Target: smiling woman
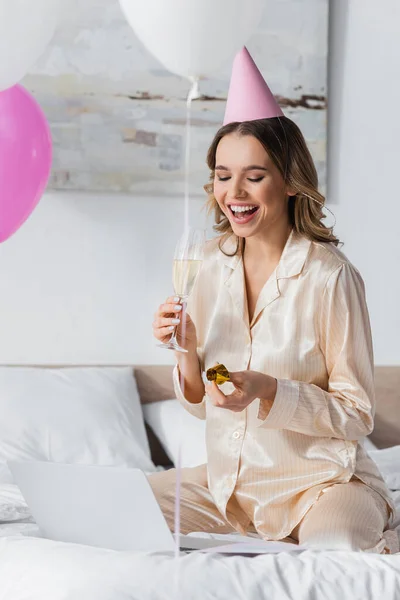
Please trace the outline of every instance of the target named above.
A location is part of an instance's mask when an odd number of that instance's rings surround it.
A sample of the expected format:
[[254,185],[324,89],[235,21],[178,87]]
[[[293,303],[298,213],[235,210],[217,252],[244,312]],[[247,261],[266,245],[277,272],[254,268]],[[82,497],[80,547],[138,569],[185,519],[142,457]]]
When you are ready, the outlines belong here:
[[[287,538],[313,548],[389,552],[398,551],[394,536],[387,531],[394,508],[383,479],[360,442],[372,431],[375,406],[372,342],[363,280],[357,270],[337,247],[339,238],[322,222],[324,198],[319,192],[316,170],[301,132],[282,112],[246,49],[235,59],[224,126],[217,133],[207,155],[211,173],[209,207],[215,210],[217,237],[206,244],[202,266],[177,331],[190,330],[190,345],[186,342],[187,353],[178,355],[174,378],[176,396],[190,413],[207,421],[207,465],[182,474],[181,503],[182,531],[250,531],[269,541]],[[176,475],[172,469],[160,479],[159,474],[151,475],[151,483],[167,520],[171,523]],[[202,381],[202,373],[222,362],[228,371],[229,381]],[[159,337],[171,306],[160,306],[154,334]]]
[[265,233],[279,221],[283,226],[283,221],[297,232],[314,241],[340,243],[332,228],[323,225],[325,197],[318,191],[318,177],[312,158],[300,129],[288,117],[278,117],[226,124],[218,131],[208,151],[207,162],[211,172],[210,183],[204,186],[209,195],[208,208],[215,213],[215,230],[226,235],[222,236],[220,247],[233,232],[240,239],[261,231]]

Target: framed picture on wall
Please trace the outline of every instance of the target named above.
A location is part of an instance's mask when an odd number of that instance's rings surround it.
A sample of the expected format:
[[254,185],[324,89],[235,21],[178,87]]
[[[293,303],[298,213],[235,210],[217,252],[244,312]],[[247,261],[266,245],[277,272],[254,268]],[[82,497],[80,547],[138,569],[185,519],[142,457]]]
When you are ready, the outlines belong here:
[[[118,0],[73,0],[74,8],[63,16],[62,24],[45,54],[23,82],[38,99],[50,123],[54,142],[54,159],[50,189],[154,195],[182,194],[184,186],[184,170],[186,99],[189,88],[189,82],[169,72],[150,54],[135,35],[123,16]],[[261,23],[247,45],[252,55],[286,115],[298,123],[306,138],[318,169],[321,189],[325,189],[326,173],[328,0],[268,0]],[[193,102],[191,139],[190,194],[203,194],[203,185],[209,177],[205,161],[207,149],[215,133],[222,123],[232,64],[227,64],[212,77],[200,82],[201,98]]]

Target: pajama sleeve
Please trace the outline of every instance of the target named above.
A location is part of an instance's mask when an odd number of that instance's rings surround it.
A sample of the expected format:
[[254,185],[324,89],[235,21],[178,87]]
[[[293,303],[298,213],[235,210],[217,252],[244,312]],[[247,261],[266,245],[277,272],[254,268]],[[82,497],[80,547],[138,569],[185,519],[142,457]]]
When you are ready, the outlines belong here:
[[188,412],[194,416],[199,418],[203,420],[206,418],[206,409],[205,396],[200,403],[192,403],[188,401],[185,397],[182,387],[180,373],[178,365],[176,365],[173,372],[173,380],[174,388],[176,396],[179,401]]
[[364,285],[360,273],[348,263],[340,265],[328,278],[323,291],[319,321],[319,334],[320,346],[325,358],[328,377],[328,389],[322,389],[314,384],[283,379],[277,379],[277,393],[271,408],[267,401],[261,400],[258,414],[259,426],[272,429],[285,429],[312,436],[337,438],[352,441],[361,439],[372,431],[375,402],[374,394],[373,355],[369,316],[366,304]]

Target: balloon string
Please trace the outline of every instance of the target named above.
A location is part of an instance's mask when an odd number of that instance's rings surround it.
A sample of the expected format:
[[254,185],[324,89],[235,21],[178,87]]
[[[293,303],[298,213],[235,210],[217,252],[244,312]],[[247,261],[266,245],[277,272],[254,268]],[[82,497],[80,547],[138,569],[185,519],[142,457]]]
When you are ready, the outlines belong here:
[[[176,475],[175,504],[174,520],[175,542],[175,598],[178,598],[179,590],[180,563],[179,558],[180,554],[181,514],[181,456],[183,427],[181,418],[179,428],[177,432],[178,436],[178,448],[176,464],[175,463]],[[184,200],[184,231],[187,232],[189,227],[189,187],[190,165],[191,135],[191,101],[200,97],[199,84],[198,78],[190,78],[192,84],[187,97],[186,106],[185,158],[185,177]],[[185,339],[185,320],[183,317],[182,322],[182,339]],[[184,377],[181,375],[180,384],[184,396]]]
[[[179,597],[179,589],[180,567],[180,520],[181,516],[180,512],[181,500],[181,462],[182,420],[178,432],[178,448],[176,464],[175,466],[176,470],[176,483],[175,506],[175,521],[174,525],[175,533],[175,546],[174,550],[175,566],[175,592],[174,596],[177,600]],[[181,386],[183,381],[183,377],[181,377]]]
[[189,227],[189,189],[190,167],[191,134],[191,108],[192,100],[200,98],[199,81],[195,76],[190,78],[192,84],[187,97],[186,106],[186,123],[185,156],[185,176],[184,199],[184,231],[187,231]]
[[[183,420],[181,415],[176,432],[177,435],[178,443],[177,457],[175,466],[176,480],[175,500],[174,529],[175,533],[174,560],[175,565],[174,598],[178,600],[179,596],[179,588],[180,570],[181,564],[179,559],[180,555],[181,521],[181,494],[182,448],[183,426]],[[180,376],[180,385],[184,395],[184,378],[182,374]],[[185,335],[184,328],[185,321],[183,318],[183,324],[182,335]]]

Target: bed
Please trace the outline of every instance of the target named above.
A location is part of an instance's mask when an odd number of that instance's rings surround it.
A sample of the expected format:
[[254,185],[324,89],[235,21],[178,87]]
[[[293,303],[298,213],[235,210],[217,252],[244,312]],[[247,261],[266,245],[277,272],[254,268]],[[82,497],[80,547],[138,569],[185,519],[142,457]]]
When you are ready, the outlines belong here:
[[[383,556],[374,554],[341,552],[282,552],[253,557],[198,553],[182,554],[177,562],[169,553],[145,553],[117,552],[41,539],[18,489],[0,465],[0,600],[132,600],[244,599],[248,600],[295,599],[391,599],[400,598],[400,555]],[[167,468],[173,463],[176,452],[173,436],[168,436],[168,419],[176,422],[177,406],[170,383],[171,367],[137,366],[131,378],[131,367],[112,368],[102,367],[91,369],[19,370],[0,367],[0,407],[3,417],[0,427],[0,457],[11,448],[19,456],[25,452],[23,441],[29,431],[30,453],[33,447],[52,454],[51,459],[84,461],[97,460],[108,464],[138,461],[144,470]],[[378,405],[376,427],[367,447],[383,473],[400,513],[400,367],[376,368]],[[93,429],[93,443],[90,449],[75,442],[74,456],[62,454],[71,451],[62,438],[69,412],[60,414],[60,408],[53,423],[49,414],[60,397],[79,422],[74,431],[77,440],[81,427],[83,439],[87,418]],[[112,453],[102,446],[105,426],[122,437],[131,431],[123,429],[130,418],[138,443],[126,456],[124,446],[114,448]],[[198,428],[188,440],[182,439],[182,455],[189,466],[203,459],[202,429]],[[38,411],[40,417],[45,413],[54,430],[59,428],[56,438],[52,439],[52,431],[39,432],[33,445],[32,438]],[[100,416],[95,424],[88,407],[85,412],[73,400],[77,396],[95,409]],[[139,423],[138,408],[140,404],[148,423],[146,440],[143,436],[144,425]],[[119,396],[117,413],[124,416],[120,422],[107,412]],[[24,426],[14,416],[23,410],[28,416]],[[28,400],[17,385],[21,380],[30,393]],[[400,519],[396,519],[394,526],[400,535]],[[13,442],[3,443],[7,435],[13,435]],[[100,385],[107,390],[99,400]],[[13,426],[19,427],[17,442]],[[189,453],[190,446],[196,446],[196,452]],[[85,391],[84,396],[78,396],[82,387]],[[67,427],[65,441],[71,434]]]

